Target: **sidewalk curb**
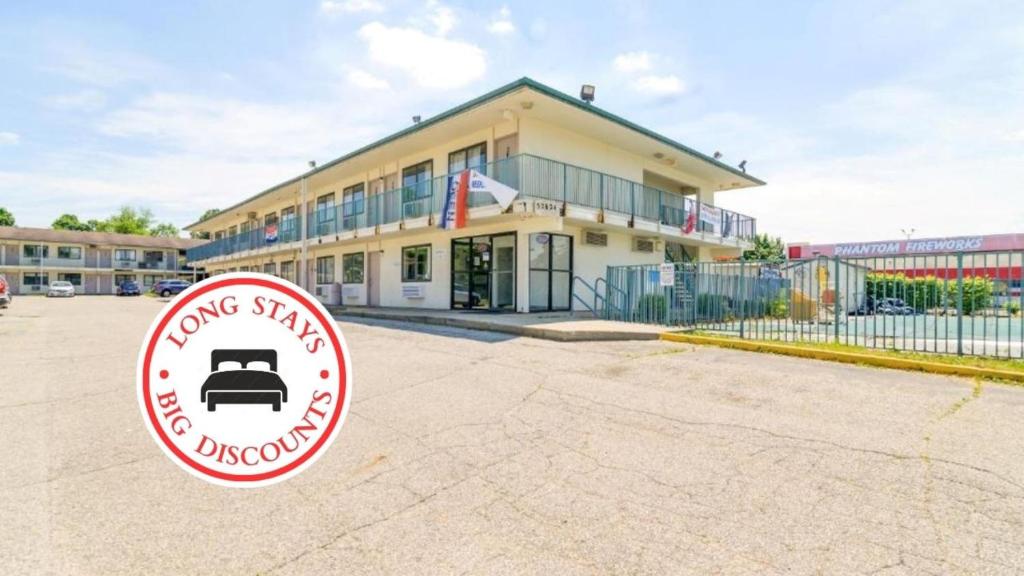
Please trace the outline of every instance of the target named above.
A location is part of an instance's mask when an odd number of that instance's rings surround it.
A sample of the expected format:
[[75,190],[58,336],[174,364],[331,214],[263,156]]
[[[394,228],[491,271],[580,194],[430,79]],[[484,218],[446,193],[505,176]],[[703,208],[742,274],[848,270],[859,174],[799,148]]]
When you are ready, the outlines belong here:
[[945,364],[914,359],[893,357],[853,352],[834,351],[802,347],[778,343],[676,333],[661,333],[660,338],[665,341],[703,345],[710,345],[747,351],[772,353],[821,360],[905,370],[919,371],[928,373],[1024,383],[1024,372],[969,366]]
[[331,310],[332,316],[339,321],[348,318],[365,318],[398,322],[405,322],[458,328],[500,333],[563,342],[625,341],[650,340],[659,340],[659,334],[655,332],[647,332],[558,330],[539,327],[495,323],[469,318],[454,318],[412,313],[398,317],[392,314],[378,314],[371,311],[351,309],[345,310]]

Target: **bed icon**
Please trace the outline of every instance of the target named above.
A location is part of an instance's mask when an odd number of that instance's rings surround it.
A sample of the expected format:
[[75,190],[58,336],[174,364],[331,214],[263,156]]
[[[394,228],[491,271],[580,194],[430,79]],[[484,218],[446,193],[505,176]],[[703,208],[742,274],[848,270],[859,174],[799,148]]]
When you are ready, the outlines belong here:
[[287,402],[287,387],[277,373],[277,350],[267,349],[256,349],[234,350],[222,349],[211,351],[211,373],[201,388],[201,401],[207,404],[207,411],[214,412],[218,404],[270,404],[274,412],[280,412],[282,402]]

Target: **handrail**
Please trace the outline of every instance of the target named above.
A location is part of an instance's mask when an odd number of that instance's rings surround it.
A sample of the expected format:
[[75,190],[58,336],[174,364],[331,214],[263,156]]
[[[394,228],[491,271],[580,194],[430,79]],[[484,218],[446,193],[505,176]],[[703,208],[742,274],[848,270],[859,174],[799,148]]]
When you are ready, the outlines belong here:
[[[600,316],[597,307],[598,294],[594,287],[587,283],[585,279],[581,278],[580,276],[574,275],[571,284],[571,293],[574,300],[578,301],[596,317]],[[576,291],[576,285],[577,281],[585,286],[594,295],[594,302],[593,306],[587,303]],[[571,310],[570,313],[574,315],[576,310]]]
[[[712,205],[718,215],[714,222],[703,216],[703,203],[699,200],[591,169],[524,153],[492,161],[475,169],[520,191],[522,197],[549,200],[619,213],[697,232],[751,239],[756,234],[756,219]],[[367,194],[365,188],[361,196],[347,198],[340,192],[335,192],[335,204],[319,209],[314,207],[279,224],[279,244],[300,239],[303,225],[309,239],[364,228],[371,228],[437,214],[441,211],[448,173],[423,181],[375,194]],[[265,227],[257,228],[187,250],[191,261],[267,246],[263,238]],[[494,204],[495,200],[488,194],[471,193],[468,204],[472,207]]]

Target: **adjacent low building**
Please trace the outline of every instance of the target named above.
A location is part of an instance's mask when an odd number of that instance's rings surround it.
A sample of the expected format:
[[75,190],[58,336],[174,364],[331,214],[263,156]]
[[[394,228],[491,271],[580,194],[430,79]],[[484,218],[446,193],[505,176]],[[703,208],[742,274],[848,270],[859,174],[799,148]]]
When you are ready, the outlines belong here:
[[[757,227],[754,218],[717,207],[717,193],[764,184],[746,172],[576,98],[523,78],[263,191],[185,229],[211,235],[211,243],[188,250],[188,260],[211,272],[262,271],[294,281],[327,303],[344,305],[521,311],[567,310],[584,301],[593,301],[592,290],[601,290],[607,266],[735,256],[750,246]],[[438,229],[449,177],[469,168],[519,192],[509,209],[502,209],[489,194],[469,193],[468,219],[464,228]]]
[[190,279],[195,277],[197,271],[185,267],[185,251],[205,241],[178,238],[18,227],[0,227],[0,274],[4,275],[14,294],[45,294],[50,283],[56,281],[67,281],[74,285],[78,294],[115,294],[117,285],[132,279],[145,289],[163,279],[182,277]]

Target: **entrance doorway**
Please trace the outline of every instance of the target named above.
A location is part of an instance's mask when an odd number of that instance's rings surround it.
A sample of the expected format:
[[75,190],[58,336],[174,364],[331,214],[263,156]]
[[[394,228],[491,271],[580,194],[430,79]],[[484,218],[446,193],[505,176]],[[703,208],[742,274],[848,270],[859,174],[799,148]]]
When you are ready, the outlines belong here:
[[536,233],[529,236],[529,253],[530,269],[529,274],[530,312],[570,310],[573,264],[572,236],[544,233]]
[[380,257],[381,253],[378,251],[368,251],[367,274],[367,305],[371,307],[378,307],[380,304]]
[[452,257],[451,308],[456,309],[501,310],[515,310],[515,263],[516,237],[514,233],[496,234],[452,239]]

